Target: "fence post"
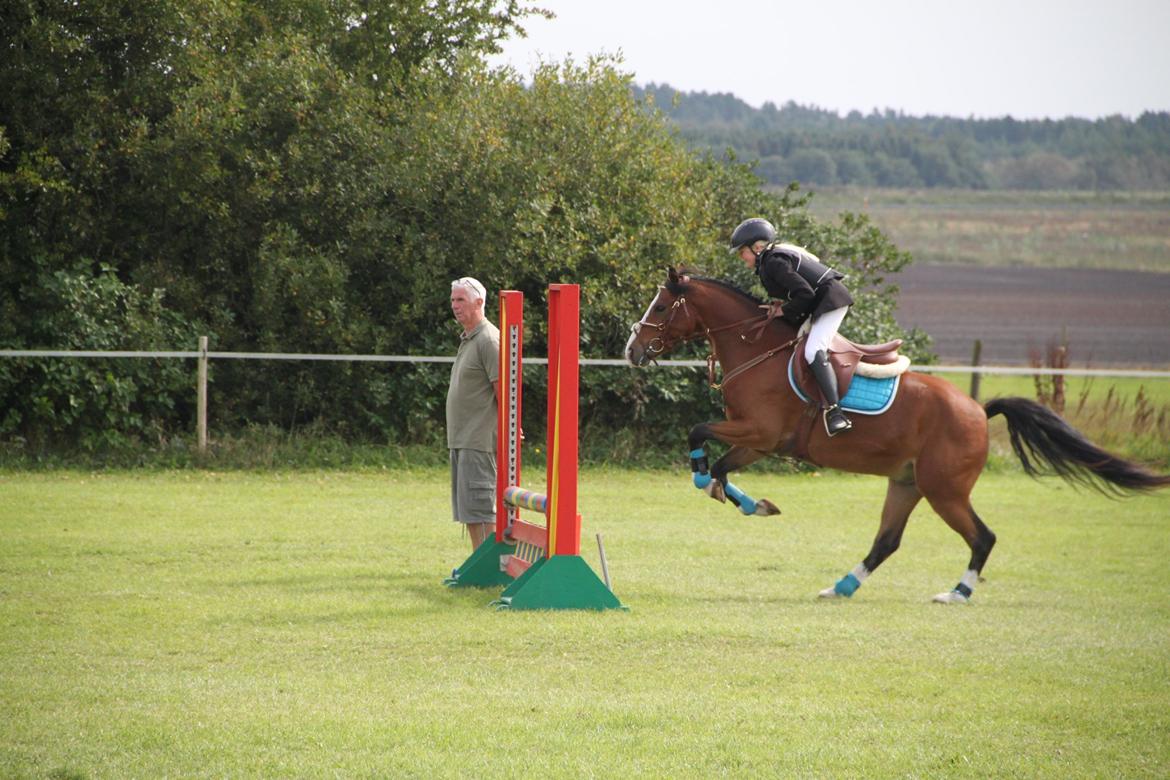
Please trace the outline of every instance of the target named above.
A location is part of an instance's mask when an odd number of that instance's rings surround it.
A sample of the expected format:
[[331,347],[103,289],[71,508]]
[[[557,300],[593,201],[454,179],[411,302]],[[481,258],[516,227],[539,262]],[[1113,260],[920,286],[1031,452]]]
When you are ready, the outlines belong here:
[[207,412],[208,336],[199,336],[198,349],[199,353],[198,362],[197,389],[197,443],[198,451],[202,454],[206,452],[208,439],[207,428]]
[[[974,370],[971,375],[970,388],[970,395],[976,402],[979,398],[981,380],[981,374]],[[982,343],[980,339],[975,339],[972,360],[972,366],[976,367],[981,365],[981,357]]]

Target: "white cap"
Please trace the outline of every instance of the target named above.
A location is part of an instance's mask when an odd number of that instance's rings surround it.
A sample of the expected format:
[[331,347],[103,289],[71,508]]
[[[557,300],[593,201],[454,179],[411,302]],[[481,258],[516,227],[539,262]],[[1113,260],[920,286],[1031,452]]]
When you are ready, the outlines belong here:
[[486,291],[483,285],[476,279],[472,277],[463,277],[451,282],[452,289],[459,288],[465,288],[470,294],[472,301],[476,299],[486,301]]

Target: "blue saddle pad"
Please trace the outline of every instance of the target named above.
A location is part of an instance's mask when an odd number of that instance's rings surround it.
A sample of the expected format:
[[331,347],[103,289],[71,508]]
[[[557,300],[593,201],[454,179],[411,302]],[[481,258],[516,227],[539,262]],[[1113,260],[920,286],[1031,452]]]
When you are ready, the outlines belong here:
[[[881,379],[875,379],[854,374],[848,391],[841,401],[842,408],[851,412],[874,415],[883,413],[893,404],[899,384],[900,376]],[[799,387],[795,379],[793,361],[797,355],[794,354],[788,364],[788,377],[793,391],[807,404],[810,400]]]

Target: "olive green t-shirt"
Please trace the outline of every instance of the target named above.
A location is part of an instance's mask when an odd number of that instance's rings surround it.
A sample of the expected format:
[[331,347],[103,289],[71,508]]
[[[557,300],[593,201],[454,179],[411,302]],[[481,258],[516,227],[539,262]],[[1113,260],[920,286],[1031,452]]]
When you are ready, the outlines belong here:
[[460,334],[460,343],[452,369],[446,404],[447,438],[449,449],[471,449],[494,453],[496,449],[497,423],[497,404],[492,383],[499,380],[499,330],[485,318],[468,334]]

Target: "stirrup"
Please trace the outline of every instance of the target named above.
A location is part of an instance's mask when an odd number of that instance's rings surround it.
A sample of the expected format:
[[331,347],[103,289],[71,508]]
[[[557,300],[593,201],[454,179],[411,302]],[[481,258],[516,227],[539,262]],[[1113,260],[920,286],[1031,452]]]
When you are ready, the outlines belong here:
[[853,427],[852,423],[842,410],[838,403],[824,410],[823,415],[823,419],[826,432],[830,438],[849,430]]

